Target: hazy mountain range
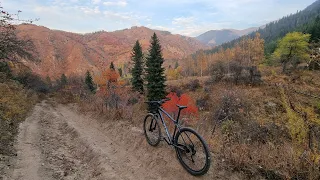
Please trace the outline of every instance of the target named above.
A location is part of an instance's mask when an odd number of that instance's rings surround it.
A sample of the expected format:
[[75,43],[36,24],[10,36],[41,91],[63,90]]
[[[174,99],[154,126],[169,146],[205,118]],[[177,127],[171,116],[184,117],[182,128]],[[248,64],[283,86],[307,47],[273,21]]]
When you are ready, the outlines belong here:
[[220,45],[226,42],[228,42],[238,38],[244,35],[246,35],[250,33],[259,29],[258,27],[254,27],[250,28],[242,30],[231,29],[215,30],[211,30],[204,33],[196,37],[198,40],[207,45],[214,46]]

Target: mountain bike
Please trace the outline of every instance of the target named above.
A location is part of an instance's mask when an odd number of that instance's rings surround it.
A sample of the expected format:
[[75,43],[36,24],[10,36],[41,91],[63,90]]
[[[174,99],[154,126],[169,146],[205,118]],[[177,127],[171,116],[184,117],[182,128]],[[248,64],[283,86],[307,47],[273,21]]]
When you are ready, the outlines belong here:
[[[207,145],[203,138],[194,130],[188,127],[183,127],[179,123],[180,112],[188,106],[183,106],[177,105],[178,109],[178,114],[176,120],[167,112],[162,108],[162,104],[171,99],[166,99],[158,101],[148,101],[146,102],[152,110],[148,113],[144,120],[144,124],[143,127],[145,136],[148,143],[152,146],[157,146],[160,141],[164,140],[169,145],[174,147],[176,151],[177,157],[182,166],[191,174],[195,176],[203,175],[209,170],[210,166],[211,158],[209,150]],[[174,123],[174,131],[172,135],[170,134],[166,124],[164,120],[163,113]],[[161,122],[165,130],[166,136],[162,136],[161,128],[159,127]]]

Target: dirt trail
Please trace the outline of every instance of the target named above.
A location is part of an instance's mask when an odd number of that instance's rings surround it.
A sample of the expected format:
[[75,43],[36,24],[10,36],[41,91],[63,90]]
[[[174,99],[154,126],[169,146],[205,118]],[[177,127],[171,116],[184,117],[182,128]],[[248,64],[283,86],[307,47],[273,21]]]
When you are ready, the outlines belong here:
[[103,122],[89,116],[81,115],[71,107],[43,101],[36,106],[31,116],[26,119],[20,126],[20,132],[18,137],[16,146],[18,155],[15,161],[15,165],[11,168],[3,179],[29,180],[46,179],[117,179],[125,180],[126,179],[242,179],[235,174],[231,175],[223,170],[217,170],[214,163],[208,173],[201,177],[194,177],[188,174],[181,166],[176,158],[175,151],[163,142],[156,148],[149,146],[146,142],[142,132],[141,127],[135,127],[127,122]]

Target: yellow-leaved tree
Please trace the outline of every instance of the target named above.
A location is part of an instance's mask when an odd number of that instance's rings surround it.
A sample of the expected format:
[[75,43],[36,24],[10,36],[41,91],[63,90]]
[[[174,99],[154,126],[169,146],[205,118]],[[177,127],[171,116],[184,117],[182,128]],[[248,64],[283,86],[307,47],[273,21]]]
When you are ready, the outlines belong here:
[[282,64],[282,72],[286,72],[288,64],[292,65],[293,69],[295,69],[301,62],[306,61],[309,57],[308,49],[310,37],[312,35],[308,34],[304,34],[300,32],[291,32],[293,33],[288,33],[284,38],[279,41],[278,46],[275,52],[274,51],[274,56],[277,60],[278,58]]

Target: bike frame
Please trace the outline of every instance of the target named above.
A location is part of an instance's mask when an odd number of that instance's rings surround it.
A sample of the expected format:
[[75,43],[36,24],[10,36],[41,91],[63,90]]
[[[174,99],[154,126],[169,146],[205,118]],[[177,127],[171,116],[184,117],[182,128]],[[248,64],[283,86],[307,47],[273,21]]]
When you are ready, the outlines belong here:
[[[180,115],[182,109],[179,108],[178,114],[177,117],[176,121],[172,116],[163,109],[160,107],[158,107],[158,111],[157,114],[159,114],[161,121],[165,129],[166,135],[167,133],[168,141],[165,137],[164,140],[168,143],[166,144],[175,146],[173,142],[174,139],[173,138],[175,137],[177,130],[177,128],[179,132],[181,128],[179,124],[177,123],[179,123],[179,119]],[[163,117],[163,113],[164,114],[174,123],[175,127],[174,131],[172,135],[172,137],[170,134],[166,124]]]

